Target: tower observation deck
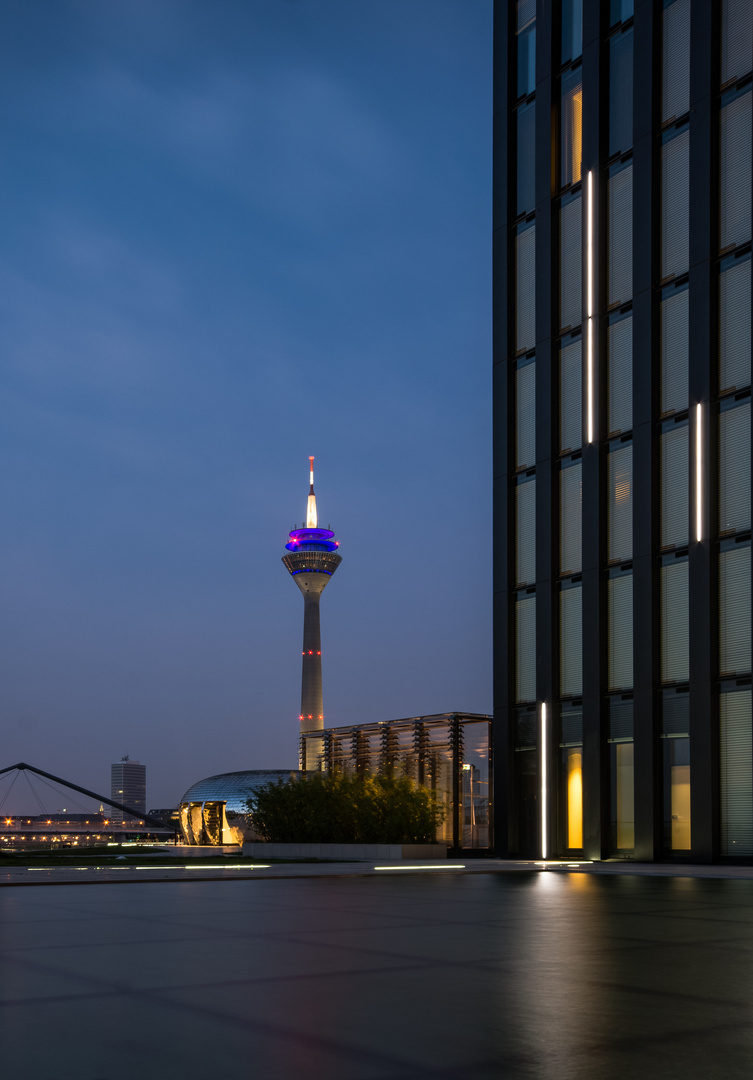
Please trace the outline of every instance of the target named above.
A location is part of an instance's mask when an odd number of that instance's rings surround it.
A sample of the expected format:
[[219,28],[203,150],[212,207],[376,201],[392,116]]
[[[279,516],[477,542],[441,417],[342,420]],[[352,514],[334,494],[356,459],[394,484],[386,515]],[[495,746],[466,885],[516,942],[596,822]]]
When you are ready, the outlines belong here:
[[310,462],[310,486],[307,505],[306,527],[291,531],[286,545],[287,553],[282,560],[303,595],[304,609],[301,705],[299,719],[301,732],[322,730],[324,726],[321,655],[320,606],[321,594],[342,560],[336,549],[340,547],[331,530],[318,527],[312,455]]

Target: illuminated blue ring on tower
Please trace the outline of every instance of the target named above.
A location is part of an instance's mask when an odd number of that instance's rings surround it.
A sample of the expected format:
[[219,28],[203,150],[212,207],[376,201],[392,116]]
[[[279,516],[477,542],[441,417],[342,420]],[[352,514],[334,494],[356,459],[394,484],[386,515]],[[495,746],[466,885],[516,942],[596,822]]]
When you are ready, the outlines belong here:
[[320,551],[335,552],[339,546],[338,542],[333,540],[334,532],[325,529],[303,528],[289,532],[290,540],[286,545],[286,549],[293,552],[302,551]]

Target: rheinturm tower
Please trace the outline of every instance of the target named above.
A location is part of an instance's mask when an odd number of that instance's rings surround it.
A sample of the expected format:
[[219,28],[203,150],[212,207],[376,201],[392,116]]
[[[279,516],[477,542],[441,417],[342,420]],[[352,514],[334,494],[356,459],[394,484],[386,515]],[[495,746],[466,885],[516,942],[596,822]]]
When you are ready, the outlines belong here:
[[304,615],[301,704],[299,719],[301,732],[322,730],[324,725],[321,658],[320,599],[323,591],[342,560],[337,551],[338,545],[331,530],[318,527],[313,465],[314,456],[310,460],[310,481],[305,528],[291,530],[286,546],[288,553],[281,558],[302,593],[304,600]]

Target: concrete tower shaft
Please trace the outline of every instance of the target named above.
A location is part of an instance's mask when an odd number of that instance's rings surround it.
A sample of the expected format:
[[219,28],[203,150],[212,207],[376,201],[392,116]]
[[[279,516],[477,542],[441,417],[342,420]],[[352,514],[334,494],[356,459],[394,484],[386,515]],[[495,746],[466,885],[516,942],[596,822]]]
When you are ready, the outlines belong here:
[[331,530],[316,528],[317,516],[313,482],[313,457],[310,461],[310,486],[307,505],[307,527],[291,531],[286,554],[281,558],[304,597],[304,616],[301,703],[299,718],[301,732],[323,730],[324,724],[321,655],[320,602],[321,594],[342,560],[337,551],[338,544]]

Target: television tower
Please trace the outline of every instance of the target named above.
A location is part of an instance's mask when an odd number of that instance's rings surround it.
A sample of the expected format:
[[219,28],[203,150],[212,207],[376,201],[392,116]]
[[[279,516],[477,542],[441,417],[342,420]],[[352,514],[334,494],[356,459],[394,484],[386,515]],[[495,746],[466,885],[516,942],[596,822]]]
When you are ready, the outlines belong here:
[[289,553],[281,558],[304,597],[304,618],[301,703],[299,718],[301,732],[322,730],[324,725],[321,664],[320,603],[321,594],[342,560],[337,552],[338,544],[332,531],[318,527],[313,465],[314,457],[310,456],[310,486],[307,505],[306,528],[291,530],[286,548]]

